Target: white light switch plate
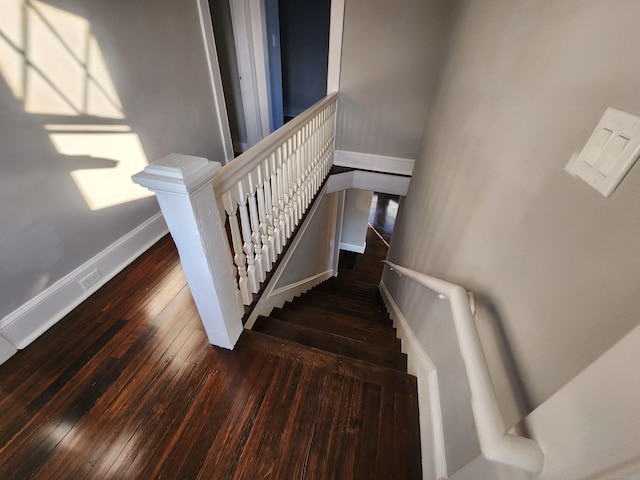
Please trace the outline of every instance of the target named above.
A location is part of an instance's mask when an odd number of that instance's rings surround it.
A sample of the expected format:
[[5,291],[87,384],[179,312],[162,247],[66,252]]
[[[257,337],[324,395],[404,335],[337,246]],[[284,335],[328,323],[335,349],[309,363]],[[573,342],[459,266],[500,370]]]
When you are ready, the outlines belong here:
[[608,108],[584,147],[578,155],[571,158],[565,169],[571,174],[582,179],[606,197],[610,196],[633,165],[640,154],[640,118],[625,112],[611,108]]

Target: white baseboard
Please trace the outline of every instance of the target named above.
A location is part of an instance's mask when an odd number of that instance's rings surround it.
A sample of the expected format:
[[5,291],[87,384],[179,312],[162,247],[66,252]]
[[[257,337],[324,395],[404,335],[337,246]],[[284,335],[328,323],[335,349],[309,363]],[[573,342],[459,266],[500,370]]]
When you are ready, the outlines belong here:
[[[56,323],[149,248],[168,232],[162,213],[158,213],[138,227],[112,244],[104,250],[49,287],[38,295],[5,317],[0,322],[0,334],[19,349],[23,349]],[[101,278],[86,291],[79,282],[96,269],[102,274]]]
[[340,250],[344,250],[362,254],[365,252],[366,246],[366,242],[362,245],[358,245],[341,242],[339,246]]
[[[407,356],[408,363],[407,371],[418,378],[418,394],[423,470],[423,479],[429,479],[438,480],[447,478],[446,458],[437,373],[435,366],[416,337],[399,307],[388,290],[385,284],[381,281],[379,288],[384,302],[397,330],[398,336],[401,340],[402,350]],[[433,450],[429,450],[429,431],[432,437]]]
[[412,173],[415,161],[412,159],[404,158],[349,151],[337,150],[334,153],[334,165],[362,169],[367,170],[405,175],[412,175]]
[[8,340],[1,335],[0,336],[0,364],[4,363],[8,359],[16,353],[17,353],[17,348]]

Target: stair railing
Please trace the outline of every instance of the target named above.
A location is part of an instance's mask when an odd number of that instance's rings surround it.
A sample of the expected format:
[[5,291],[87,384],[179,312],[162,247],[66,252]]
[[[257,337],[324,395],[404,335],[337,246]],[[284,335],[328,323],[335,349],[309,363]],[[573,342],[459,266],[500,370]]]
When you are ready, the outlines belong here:
[[225,213],[230,222],[232,242],[236,253],[234,260],[238,273],[238,286],[245,306],[251,303],[251,294],[257,292],[260,284],[291,236],[329,172],[333,157],[337,92],[327,96],[222,168],[212,183],[218,203],[223,205]]
[[428,288],[449,300],[459,345],[470,385],[472,409],[477,429],[481,451],[484,457],[492,461],[516,467],[535,474],[541,473],[544,465],[544,454],[538,443],[531,439],[506,432],[506,428],[501,414],[476,326],[469,294],[463,287],[395,264],[385,260],[390,269],[401,276],[405,276]]
[[249,305],[294,231],[328,174],[333,161],[337,92],[327,96],[224,166],[200,157],[173,154],[159,160],[132,177],[133,181],[155,192],[163,215],[178,249],[184,272],[209,339],[212,344],[232,349],[242,331],[243,305]]

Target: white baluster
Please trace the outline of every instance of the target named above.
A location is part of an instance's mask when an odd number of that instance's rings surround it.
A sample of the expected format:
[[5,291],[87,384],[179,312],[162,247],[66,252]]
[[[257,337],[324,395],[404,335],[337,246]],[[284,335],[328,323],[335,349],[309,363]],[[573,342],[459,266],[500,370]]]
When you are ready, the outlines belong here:
[[320,166],[321,150],[321,145],[319,141],[321,130],[322,125],[320,123],[319,116],[316,116],[315,121],[314,131],[312,137],[313,158],[311,183],[312,187],[312,199],[319,189],[320,185],[320,178],[321,174],[319,170]]
[[273,234],[275,242],[275,250],[279,255],[282,251],[282,242],[280,224],[280,214],[279,195],[277,162],[278,152],[278,148],[276,151],[270,155],[271,187],[271,191],[272,197],[271,201],[272,205],[273,230]]
[[248,194],[248,201],[250,217],[251,231],[251,236],[254,246],[257,277],[260,283],[265,280],[265,267],[263,263],[263,250],[261,242],[261,233],[256,194],[256,175],[255,170],[247,174]]
[[304,157],[304,138],[303,134],[304,130],[304,125],[297,133],[296,137],[297,147],[296,145],[297,153],[296,157],[297,163],[296,190],[296,210],[297,208],[296,224],[298,224],[303,214],[303,193],[304,165],[305,158]]
[[270,264],[272,264],[276,261],[278,252],[277,251],[278,243],[276,239],[278,233],[275,228],[276,213],[274,208],[272,187],[275,177],[275,169],[272,169],[274,153],[271,153],[264,163],[265,175],[264,189],[266,217],[267,221],[267,240],[269,245],[270,257]]
[[294,157],[293,142],[291,138],[287,140],[286,159],[287,157],[286,166],[287,164],[285,177],[287,180],[287,187],[286,194],[287,204],[286,208],[287,212],[286,217],[288,222],[287,227],[287,240],[290,239],[295,227],[294,204],[294,175],[293,171],[294,165]]
[[285,240],[282,244],[286,244],[291,235],[292,230],[290,220],[290,196],[291,192],[290,183],[290,172],[289,149],[289,140],[286,140],[282,147],[282,190],[283,206],[281,215],[283,216],[285,229]]
[[302,206],[304,212],[308,207],[310,198],[311,188],[310,181],[313,152],[311,149],[310,135],[311,133],[312,121],[305,125],[304,130],[303,167],[304,172],[303,183],[303,190]]
[[237,216],[238,205],[237,201],[233,198],[231,191],[228,191],[223,194],[222,199],[229,223],[234,254],[234,262],[236,266],[239,279],[238,284],[243,304],[248,305],[251,303],[252,299],[249,289],[247,274],[246,256],[243,251],[243,243]]
[[261,162],[256,169],[257,180],[256,195],[258,203],[258,216],[259,220],[262,250],[263,267],[265,272],[270,271],[272,262],[271,257],[271,248],[269,242],[267,213],[265,197],[265,190],[264,171],[265,161]]
[[247,261],[247,275],[249,283],[249,289],[251,293],[257,293],[259,288],[258,275],[256,271],[255,258],[255,247],[252,238],[251,226],[250,222],[246,189],[243,184],[243,180],[239,180],[237,184],[238,199],[243,240],[243,248]]
[[292,189],[291,193],[292,221],[292,232],[298,224],[299,216],[299,204],[298,200],[299,192],[298,188],[299,166],[299,157],[300,153],[299,148],[299,136],[300,132],[298,131],[293,136],[291,140],[292,148],[290,158],[291,156],[291,179],[292,183],[291,184]]

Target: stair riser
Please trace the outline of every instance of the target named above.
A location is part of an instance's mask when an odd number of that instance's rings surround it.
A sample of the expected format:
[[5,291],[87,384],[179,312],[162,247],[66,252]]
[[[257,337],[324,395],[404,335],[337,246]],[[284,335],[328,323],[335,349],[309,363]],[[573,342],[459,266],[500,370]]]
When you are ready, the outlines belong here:
[[310,305],[298,304],[285,304],[281,310],[286,315],[294,315],[300,313],[307,315],[311,315],[329,320],[350,327],[361,329],[370,332],[375,332],[381,335],[389,335],[396,339],[396,334],[395,329],[391,328],[391,325],[387,322],[382,323],[341,314],[334,312],[328,312]]
[[350,308],[345,306],[330,304],[324,299],[310,298],[303,299],[297,299],[292,302],[293,305],[306,304],[331,312],[339,313],[356,317],[361,319],[368,320],[384,325],[391,325],[391,323],[386,312],[364,312],[360,311],[356,308]]
[[349,295],[348,292],[341,293],[329,292],[322,290],[312,290],[304,295],[313,298],[325,298],[338,303],[345,304],[350,304],[357,305],[363,309],[368,309],[375,310],[384,309],[384,302],[380,299],[367,299]]
[[330,319],[325,316],[315,315],[305,312],[302,313],[288,310],[274,309],[271,313],[271,317],[334,334],[343,336],[357,340],[371,343],[389,348],[400,349],[400,340],[396,338],[394,330],[386,328],[378,330],[372,328],[367,324],[359,326],[349,325]]

